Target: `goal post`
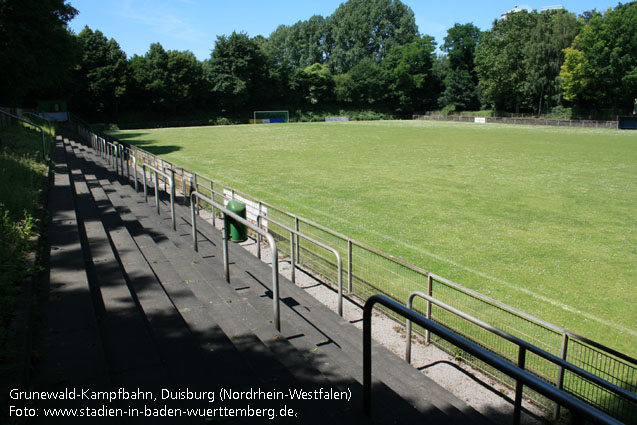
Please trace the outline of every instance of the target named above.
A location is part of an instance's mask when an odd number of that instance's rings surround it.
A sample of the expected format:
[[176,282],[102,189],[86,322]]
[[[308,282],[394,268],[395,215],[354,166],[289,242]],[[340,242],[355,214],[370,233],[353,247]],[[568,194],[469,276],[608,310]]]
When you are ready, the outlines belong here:
[[252,123],[256,124],[269,123],[289,123],[289,112],[286,110],[280,110],[278,111],[254,111]]

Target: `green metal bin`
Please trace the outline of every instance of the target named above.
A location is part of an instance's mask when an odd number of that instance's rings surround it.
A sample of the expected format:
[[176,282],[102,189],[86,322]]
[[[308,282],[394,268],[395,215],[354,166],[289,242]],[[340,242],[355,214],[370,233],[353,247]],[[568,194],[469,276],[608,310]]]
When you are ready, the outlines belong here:
[[[230,238],[234,242],[242,242],[247,240],[247,227],[242,223],[240,223],[236,220],[228,216],[226,216],[225,220],[226,238]],[[226,206],[227,209],[245,219],[246,217],[246,207],[244,203],[232,199]]]

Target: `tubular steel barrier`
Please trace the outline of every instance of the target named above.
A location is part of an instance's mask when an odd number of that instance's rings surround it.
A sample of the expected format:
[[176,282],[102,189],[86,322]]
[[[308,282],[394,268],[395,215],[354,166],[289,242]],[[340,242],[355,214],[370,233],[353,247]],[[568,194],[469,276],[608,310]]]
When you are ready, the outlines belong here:
[[[275,239],[286,240],[289,231],[273,223],[278,223],[335,249],[343,259],[342,272],[347,272],[347,287],[350,294],[364,300],[373,294],[382,293],[400,302],[416,289],[513,335],[629,391],[637,392],[637,359],[612,349],[456,283],[305,218],[298,216],[248,194],[161,159],[137,147],[128,145],[136,175],[138,162],[153,164],[158,168],[168,165],[175,171],[176,186],[180,185],[184,204],[190,200],[189,194],[198,189],[210,194],[211,199],[219,201],[233,197],[240,197],[257,205],[254,215],[263,215],[263,220],[276,220],[265,228]],[[637,423],[637,404],[625,401],[611,392],[579,377],[536,355],[532,355],[526,360],[528,370],[592,405],[626,422]],[[426,309],[415,308],[427,317],[452,329],[459,334],[471,337],[489,350],[514,362],[518,362],[518,352],[510,347],[510,343],[442,309],[427,303]],[[334,285],[338,282],[337,265],[323,249],[297,236],[294,245],[294,261]],[[424,330],[426,340],[451,353],[457,354],[467,363],[513,389],[516,383],[470,354],[449,347],[448,343]],[[554,403],[525,388],[525,395],[548,410],[556,409]],[[86,130],[86,137],[92,139],[106,158],[106,140]],[[387,310],[387,314],[399,321],[394,312]],[[267,207],[267,215],[261,211]],[[133,179],[137,186],[137,175]]]
[[[302,238],[312,243],[317,246],[334,253],[337,262],[338,284],[338,313],[342,318],[343,314],[343,301],[342,278],[342,261],[339,252],[335,249],[327,245],[315,240],[308,236],[277,222],[271,218],[268,218],[268,221],[281,227],[290,233],[291,274],[292,282],[295,283],[295,276],[294,272],[295,268],[295,258],[294,254],[295,250],[295,235],[298,243],[298,238]],[[258,215],[257,219],[258,227],[261,227],[262,216]]]
[[197,231],[197,217],[195,211],[195,200],[200,199],[221,211],[223,220],[222,236],[223,242],[223,257],[225,278],[228,283],[230,282],[228,250],[228,244],[226,230],[226,222],[225,217],[228,216],[241,223],[256,232],[267,238],[272,251],[272,272],[273,312],[273,321],[276,329],[280,332],[279,286],[278,261],[278,251],[276,242],[272,235],[231,211],[227,209],[222,205],[197,191],[193,191],[190,196],[191,216],[193,244],[194,250],[198,252]]
[[[363,315],[363,364],[364,412],[370,417],[372,408],[371,402],[372,386],[372,312],[375,304],[378,303],[402,317],[415,323],[468,352],[482,361],[510,376],[523,385],[528,386],[539,393],[552,400],[567,407],[578,417],[601,424],[622,425],[620,422],[561,390],[554,387],[521,368],[515,366],[507,360],[493,354],[485,349],[450,330],[383,295],[376,294],[370,297],[365,303]],[[519,411],[514,415],[513,424],[519,424]],[[519,358],[524,359],[523,353]],[[519,352],[524,353],[525,349]]]
[[[525,365],[526,351],[530,352],[551,362],[559,366],[562,371],[567,370],[585,379],[634,403],[637,403],[637,395],[630,392],[562,359],[535,346],[509,333],[490,325],[482,320],[478,319],[426,294],[419,291],[414,291],[408,297],[406,306],[409,310],[413,310],[413,301],[415,297],[423,298],[428,302],[436,305],[518,346],[518,368],[525,370]],[[518,424],[522,405],[522,383],[518,380],[516,384],[514,408],[514,415],[517,419],[513,422]],[[406,343],[405,358],[406,362],[411,363],[411,344],[412,329],[411,322],[408,318],[406,321]],[[561,390],[559,383],[557,387]]]
[[170,190],[169,194],[170,198],[170,205],[172,228],[176,230],[175,206],[174,203],[175,194],[174,181],[174,172],[172,169],[170,175],[163,172],[148,164],[142,164],[143,174],[143,180],[145,201],[148,202],[146,174],[146,167],[154,173],[154,179],[155,201],[157,212],[157,214],[160,214],[159,197],[159,191],[158,176],[160,175],[170,182]]

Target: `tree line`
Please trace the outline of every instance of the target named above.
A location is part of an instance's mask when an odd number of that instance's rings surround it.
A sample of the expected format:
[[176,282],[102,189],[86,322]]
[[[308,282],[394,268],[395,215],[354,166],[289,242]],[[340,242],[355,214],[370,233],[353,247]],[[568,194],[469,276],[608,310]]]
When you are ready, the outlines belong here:
[[78,12],[63,0],[0,0],[0,67],[3,71],[0,105],[22,105],[43,97],[68,99],[71,109],[93,120],[162,120],[175,117],[214,116],[245,118],[252,110],[279,109],[294,111],[330,111],[362,109],[384,112],[394,116],[407,116],[418,111],[441,109],[446,112],[479,109],[540,114],[549,112],[580,111],[595,115],[607,110],[630,111],[637,91],[637,2],[624,3],[604,12],[590,11],[578,17],[566,10],[518,11],[493,22],[491,29],[482,31],[471,23],[456,24],[448,30],[439,54],[433,37],[419,33],[412,10],[399,0],[347,0],[329,17],[316,16],[289,26],[283,24],[267,37],[250,37],[242,32],[219,36],[208,60],[200,61],[189,51],[166,50],[157,42],[144,54],[127,57],[115,40],[87,26],[77,35],[70,32],[66,25]]

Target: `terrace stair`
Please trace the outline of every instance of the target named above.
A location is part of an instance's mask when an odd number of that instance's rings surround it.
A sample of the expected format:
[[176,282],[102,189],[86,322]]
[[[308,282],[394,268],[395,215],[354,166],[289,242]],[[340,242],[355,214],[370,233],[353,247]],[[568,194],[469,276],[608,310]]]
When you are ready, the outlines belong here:
[[[44,316],[41,360],[37,366],[35,388],[39,391],[89,388],[100,391],[136,390],[151,391],[158,399],[163,390],[218,391],[221,387],[237,391],[280,390],[287,394],[289,389],[351,391],[351,401],[264,400],[208,401],[167,400],[160,403],[146,400],[118,400],[113,402],[79,400],[64,402],[64,407],[110,406],[122,409],[152,407],[185,408],[189,407],[276,408],[277,414],[284,405],[298,413],[298,417],[277,418],[277,423],[368,423],[487,424],[492,422],[380,345],[373,344],[373,416],[365,417],[362,407],[362,338],[361,331],[283,277],[280,282],[281,310],[281,333],[272,324],[271,268],[239,246],[229,244],[230,284],[224,279],[220,232],[202,223],[198,227],[200,241],[198,253],[192,249],[190,209],[176,202],[177,231],[172,230],[167,199],[160,190],[161,214],[129,182],[117,175],[101,157],[79,142],[79,136],[69,132],[58,137],[55,150],[55,183],[51,191],[50,286]],[[90,423],[157,423],[158,417],[125,416],[116,418],[91,418]],[[265,418],[225,417],[223,423],[262,423]],[[172,418],[167,423],[210,423],[210,419]],[[38,407],[62,407],[59,401],[39,401]],[[40,416],[35,423],[55,423]],[[156,196],[149,187],[149,197]]]

